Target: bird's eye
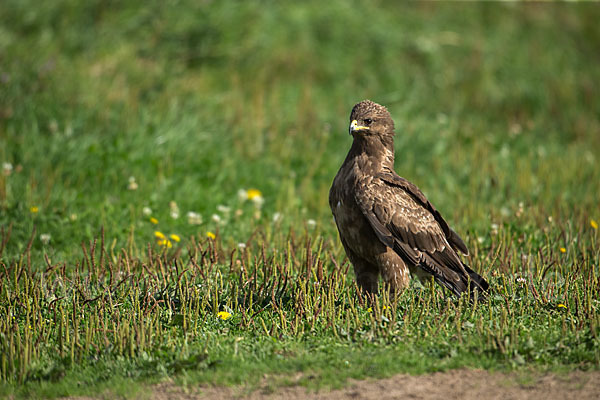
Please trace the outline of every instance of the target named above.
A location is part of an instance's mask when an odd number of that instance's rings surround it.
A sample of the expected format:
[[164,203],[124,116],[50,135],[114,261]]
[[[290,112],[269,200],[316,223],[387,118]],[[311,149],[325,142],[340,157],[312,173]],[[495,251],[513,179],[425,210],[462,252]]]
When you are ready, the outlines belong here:
[[364,118],[364,123],[368,125],[370,125],[372,123],[372,119],[368,118],[366,118],[365,120]]

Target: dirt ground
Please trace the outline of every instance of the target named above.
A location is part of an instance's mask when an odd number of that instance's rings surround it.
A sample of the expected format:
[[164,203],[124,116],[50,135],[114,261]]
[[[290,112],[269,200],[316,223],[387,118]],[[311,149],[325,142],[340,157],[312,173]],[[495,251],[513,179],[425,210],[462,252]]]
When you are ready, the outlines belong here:
[[588,372],[578,371],[563,375],[550,374],[534,375],[492,373],[480,370],[457,370],[448,372],[417,376],[399,375],[387,379],[377,380],[352,381],[344,388],[339,390],[314,392],[298,386],[280,388],[273,392],[266,386],[253,392],[249,393],[240,388],[202,387],[195,389],[185,389],[170,383],[163,383],[152,388],[150,392],[144,393],[141,397],[155,400],[172,399],[180,400],[229,399],[266,399],[279,400],[312,399],[316,400],[335,399],[361,399],[374,400],[397,399],[438,399],[451,400],[456,399],[467,400],[500,399],[504,400],[517,399],[541,399],[545,400],[560,399],[600,399],[600,371]]

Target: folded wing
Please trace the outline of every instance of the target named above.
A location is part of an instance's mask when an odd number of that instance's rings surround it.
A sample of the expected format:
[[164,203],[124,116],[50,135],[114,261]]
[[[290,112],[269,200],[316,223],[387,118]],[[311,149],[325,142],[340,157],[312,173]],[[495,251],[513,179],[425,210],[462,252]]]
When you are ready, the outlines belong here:
[[408,263],[422,269],[433,276],[435,280],[458,295],[467,290],[488,290],[487,282],[462,262],[457,253],[468,254],[467,247],[459,236],[449,228],[446,222],[439,213],[416,186],[391,171],[384,173],[380,173],[367,183],[363,183],[361,189],[356,191],[356,201],[380,240],[389,247],[393,249]]

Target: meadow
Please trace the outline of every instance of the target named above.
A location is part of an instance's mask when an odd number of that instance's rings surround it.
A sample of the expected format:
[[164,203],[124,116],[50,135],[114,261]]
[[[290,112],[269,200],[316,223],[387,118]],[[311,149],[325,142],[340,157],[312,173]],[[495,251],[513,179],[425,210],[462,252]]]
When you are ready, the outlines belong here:
[[[137,2],[5,0],[0,7],[0,397],[34,398],[105,393],[127,397],[143,391],[146,384],[171,378],[181,385],[209,384],[254,386],[265,380],[274,387],[295,384],[318,388],[339,387],[349,378],[386,377],[401,372],[416,374],[465,367],[504,371],[546,371],[597,370],[600,362],[600,167],[600,7],[596,4],[398,4],[386,1],[227,2],[159,1]],[[359,295],[327,204],[328,188],[352,141],[347,132],[350,108],[365,97],[387,106],[396,122],[396,171],[419,186],[470,248],[469,264],[493,286],[488,302],[471,305],[437,287],[415,283],[394,300],[383,294],[370,304]]]

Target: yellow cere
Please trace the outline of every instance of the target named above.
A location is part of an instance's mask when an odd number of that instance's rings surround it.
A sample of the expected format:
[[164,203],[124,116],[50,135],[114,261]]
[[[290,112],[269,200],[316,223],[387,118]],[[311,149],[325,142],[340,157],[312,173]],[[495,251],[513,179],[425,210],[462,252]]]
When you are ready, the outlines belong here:
[[159,239],[166,239],[166,237],[163,233],[159,231],[155,231],[154,234],[155,237]]
[[209,238],[214,240],[216,237],[216,235],[212,232],[208,232],[207,231],[206,236]]
[[248,189],[247,192],[247,198],[251,200],[258,197],[262,197],[262,193],[257,189]]
[[158,220],[156,218],[152,217],[148,220],[153,224],[158,224]]
[[560,249],[561,254],[562,253],[566,253],[566,248],[562,247]]
[[230,318],[231,317],[231,313],[224,311],[220,311],[217,315],[217,317],[223,320],[226,320]]
[[36,206],[31,206],[30,208],[30,212],[34,214],[38,213],[39,212],[39,208]]
[[172,234],[168,237],[170,237],[170,239],[176,242],[179,242],[181,240],[179,236],[176,234]]
[[590,225],[593,229],[597,230],[598,228],[598,223],[594,220],[593,219],[590,221]]

